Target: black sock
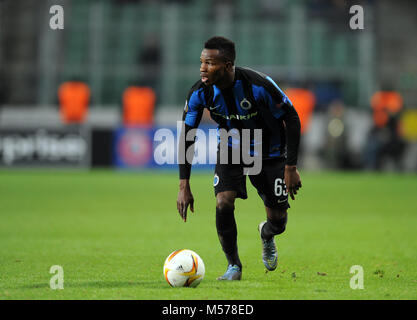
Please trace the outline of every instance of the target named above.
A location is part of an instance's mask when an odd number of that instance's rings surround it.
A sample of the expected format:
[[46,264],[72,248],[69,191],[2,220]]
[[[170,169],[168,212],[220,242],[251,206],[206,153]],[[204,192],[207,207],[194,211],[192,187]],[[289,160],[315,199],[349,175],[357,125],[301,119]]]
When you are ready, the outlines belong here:
[[279,219],[273,219],[267,218],[267,222],[264,225],[262,229],[261,235],[263,239],[268,240],[269,240],[276,235],[278,235],[284,232],[286,227],[287,219],[287,215],[284,216],[286,217]]
[[238,265],[241,269],[242,267],[238,254],[237,241],[237,228],[234,216],[234,208],[227,207],[222,209],[216,208],[216,226],[219,239],[223,250],[225,254],[229,265]]

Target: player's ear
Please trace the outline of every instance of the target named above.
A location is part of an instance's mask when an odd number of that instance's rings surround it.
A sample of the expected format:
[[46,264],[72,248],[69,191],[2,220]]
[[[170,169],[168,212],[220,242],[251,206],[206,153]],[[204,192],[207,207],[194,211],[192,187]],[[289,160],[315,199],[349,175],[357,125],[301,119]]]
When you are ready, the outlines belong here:
[[234,65],[232,61],[226,61],[225,66],[226,66],[226,70],[229,72],[233,70],[233,67]]

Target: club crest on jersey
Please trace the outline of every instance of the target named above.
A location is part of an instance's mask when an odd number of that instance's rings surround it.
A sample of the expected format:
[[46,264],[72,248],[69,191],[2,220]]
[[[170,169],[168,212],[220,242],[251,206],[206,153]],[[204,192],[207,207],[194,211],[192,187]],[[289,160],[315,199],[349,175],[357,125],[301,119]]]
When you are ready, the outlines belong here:
[[250,102],[250,101],[245,98],[240,102],[240,104],[241,108],[245,110],[249,110],[252,106]]

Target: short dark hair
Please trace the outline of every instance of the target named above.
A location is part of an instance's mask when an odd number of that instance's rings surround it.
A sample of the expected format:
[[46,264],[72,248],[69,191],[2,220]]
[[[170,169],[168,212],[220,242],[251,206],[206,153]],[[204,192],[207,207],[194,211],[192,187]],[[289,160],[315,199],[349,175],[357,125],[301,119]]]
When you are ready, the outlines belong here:
[[236,56],[235,47],[235,43],[232,41],[226,38],[219,36],[214,36],[206,41],[204,45],[205,50],[206,49],[215,49],[219,50],[219,52],[226,61],[231,61],[234,65],[234,63]]

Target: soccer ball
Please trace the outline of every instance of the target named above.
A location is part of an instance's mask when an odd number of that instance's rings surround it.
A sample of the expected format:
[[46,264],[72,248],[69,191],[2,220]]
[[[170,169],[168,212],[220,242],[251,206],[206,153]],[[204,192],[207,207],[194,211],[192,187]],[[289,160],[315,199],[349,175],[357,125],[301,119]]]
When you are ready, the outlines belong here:
[[169,255],[165,261],[163,270],[164,276],[169,285],[173,287],[196,287],[203,280],[205,272],[205,267],[203,261],[198,254],[191,250],[185,249],[181,249],[173,252]]

